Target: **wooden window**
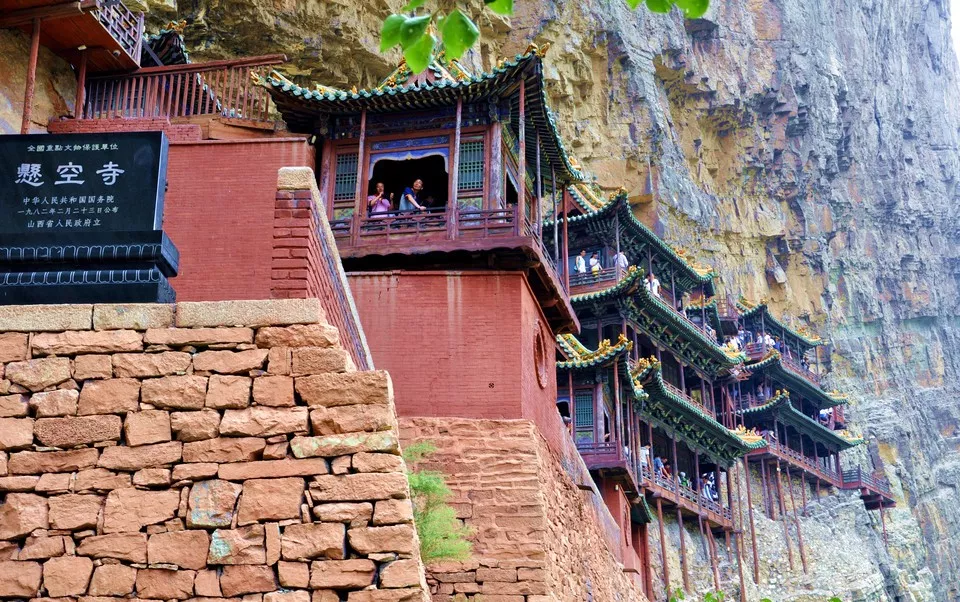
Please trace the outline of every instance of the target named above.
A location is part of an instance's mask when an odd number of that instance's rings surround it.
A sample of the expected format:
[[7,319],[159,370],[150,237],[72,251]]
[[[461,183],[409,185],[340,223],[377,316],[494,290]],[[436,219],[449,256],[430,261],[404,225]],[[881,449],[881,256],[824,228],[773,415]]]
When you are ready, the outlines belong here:
[[483,139],[467,140],[460,143],[460,157],[458,181],[458,192],[467,191],[482,190],[484,173],[484,145]]
[[334,220],[352,216],[354,209],[358,171],[358,162],[359,156],[357,152],[345,152],[337,155],[334,182],[333,202],[334,208]]
[[581,441],[594,442],[594,395],[592,390],[586,389],[574,391],[574,402],[576,415],[575,419],[576,433],[576,441]]

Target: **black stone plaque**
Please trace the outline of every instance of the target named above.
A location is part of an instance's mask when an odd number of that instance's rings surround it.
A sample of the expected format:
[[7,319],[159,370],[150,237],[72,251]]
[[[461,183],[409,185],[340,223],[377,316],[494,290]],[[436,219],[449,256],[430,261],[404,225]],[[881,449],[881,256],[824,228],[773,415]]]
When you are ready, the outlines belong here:
[[163,132],[0,136],[0,304],[104,302],[173,302],[174,292],[167,279],[177,274],[178,254],[175,247],[162,231],[163,201],[166,184],[167,140]]

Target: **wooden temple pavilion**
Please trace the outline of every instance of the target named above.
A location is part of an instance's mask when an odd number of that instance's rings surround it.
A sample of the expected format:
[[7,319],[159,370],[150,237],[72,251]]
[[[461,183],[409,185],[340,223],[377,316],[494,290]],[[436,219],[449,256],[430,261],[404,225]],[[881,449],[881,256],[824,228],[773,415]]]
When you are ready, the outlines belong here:
[[[315,135],[320,153],[318,181],[346,270],[486,268],[524,270],[547,317],[558,333],[576,330],[576,319],[558,269],[560,244],[544,245],[544,217],[558,206],[563,187],[583,177],[568,158],[546,103],[541,52],[533,45],[525,53],[503,62],[490,72],[473,75],[457,62],[445,60],[442,53],[423,74],[415,75],[403,63],[373,89],[348,91],[319,85],[312,89],[298,86],[276,72],[262,80],[292,132]],[[417,178],[423,182],[422,211],[400,211],[400,196]],[[366,202],[381,182],[393,200],[390,212],[370,214]]]

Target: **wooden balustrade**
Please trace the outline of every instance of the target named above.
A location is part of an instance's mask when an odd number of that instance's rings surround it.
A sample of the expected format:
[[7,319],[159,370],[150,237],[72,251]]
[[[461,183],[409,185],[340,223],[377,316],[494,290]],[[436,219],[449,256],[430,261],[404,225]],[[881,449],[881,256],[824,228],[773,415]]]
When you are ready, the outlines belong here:
[[873,491],[886,497],[892,497],[892,492],[888,482],[884,478],[877,477],[872,474],[863,472],[862,467],[857,467],[856,469],[846,470],[842,472],[842,480],[844,487],[848,489],[857,488],[863,488],[872,489]]
[[105,0],[96,0],[96,8],[94,13],[100,23],[120,45],[135,62],[139,64],[144,30],[144,20],[143,13],[133,13],[120,2],[110,3]]
[[88,79],[82,118],[87,119],[131,118],[179,118],[206,115],[260,123],[272,121],[270,97],[266,90],[252,82],[253,75],[263,76],[274,66],[286,61],[282,54],[260,57],[204,63],[145,68],[129,74]]
[[580,286],[588,286],[600,283],[615,282],[619,280],[622,270],[615,267],[610,267],[606,268],[602,268],[596,273],[589,271],[582,273],[571,273],[570,278],[570,288]]
[[691,404],[699,408],[709,415],[714,416],[716,415],[702,403],[698,401],[675,386],[664,380],[663,383],[664,388],[676,395],[681,397]]

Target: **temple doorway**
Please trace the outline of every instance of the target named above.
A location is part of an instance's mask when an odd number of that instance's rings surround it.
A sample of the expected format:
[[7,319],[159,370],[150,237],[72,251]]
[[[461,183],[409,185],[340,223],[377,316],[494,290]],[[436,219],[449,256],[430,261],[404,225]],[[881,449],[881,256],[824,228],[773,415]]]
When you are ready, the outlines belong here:
[[415,179],[422,179],[424,187],[420,195],[420,204],[426,207],[445,207],[447,203],[449,175],[447,171],[446,157],[438,155],[432,155],[419,158],[402,160],[385,159],[375,160],[372,171],[372,175],[368,184],[368,194],[375,194],[377,182],[383,182],[386,192],[393,195],[392,208],[397,209],[404,189],[411,186]]

